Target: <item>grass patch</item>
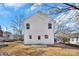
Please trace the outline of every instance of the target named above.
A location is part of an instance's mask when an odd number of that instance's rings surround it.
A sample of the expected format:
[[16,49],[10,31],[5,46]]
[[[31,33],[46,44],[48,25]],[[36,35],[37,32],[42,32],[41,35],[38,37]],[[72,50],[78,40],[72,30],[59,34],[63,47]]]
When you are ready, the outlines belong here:
[[51,46],[43,48],[42,46],[42,48],[34,47],[30,45],[24,45],[23,43],[11,42],[12,43],[7,45],[9,46],[1,47],[0,48],[0,53],[5,52],[3,55],[6,53],[10,55],[11,53],[11,55],[20,56],[79,56],[79,50],[77,49],[66,49],[68,48],[64,49],[66,48],[56,47],[51,47]]

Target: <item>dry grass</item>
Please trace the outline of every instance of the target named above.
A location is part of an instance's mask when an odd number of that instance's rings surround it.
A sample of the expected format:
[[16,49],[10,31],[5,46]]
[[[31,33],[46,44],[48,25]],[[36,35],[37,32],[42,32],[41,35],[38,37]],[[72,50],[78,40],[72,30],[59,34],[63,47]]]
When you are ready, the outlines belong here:
[[5,47],[1,47],[0,49],[0,53],[4,53],[2,52],[7,53],[10,55],[23,56],[29,55],[28,56],[30,55],[33,56],[39,56],[43,55],[48,56],[79,56],[79,50],[77,49],[68,49],[57,47],[53,47],[39,48],[28,45],[25,45],[21,43],[17,43],[15,42],[11,44],[7,44],[9,45]]
[[45,55],[56,56],[79,56],[79,50],[73,49],[68,49],[55,47],[51,48],[53,47],[48,47],[50,48],[44,49],[45,53]]

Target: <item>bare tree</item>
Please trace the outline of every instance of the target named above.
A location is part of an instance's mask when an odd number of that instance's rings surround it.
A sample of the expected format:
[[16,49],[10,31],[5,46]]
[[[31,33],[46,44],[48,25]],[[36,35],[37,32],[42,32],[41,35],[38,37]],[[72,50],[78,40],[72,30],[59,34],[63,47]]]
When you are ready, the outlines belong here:
[[20,18],[24,15],[17,15],[19,16],[14,16],[16,17],[12,20],[11,21],[11,27],[13,30],[14,36],[15,34],[18,38],[19,35],[19,38],[22,38],[22,20],[24,19]]
[[[70,10],[79,10],[79,9],[78,5],[77,7],[76,4],[65,3],[61,3],[67,6],[63,8],[60,8],[56,6],[54,7],[55,6],[51,6],[47,4],[43,4],[43,6],[49,7],[45,10],[49,11],[48,15],[50,16],[55,14],[53,13],[58,14],[60,14],[64,12],[65,11],[66,12]],[[76,14],[74,15],[77,17],[73,18],[75,17],[71,17],[75,20],[70,19],[65,21],[64,19],[58,20],[59,21],[55,23],[57,24],[55,25],[57,30],[56,33],[60,31],[62,29],[68,31],[70,31],[70,28],[66,26],[67,22],[68,24],[70,20],[70,22],[73,21],[74,21],[77,25],[78,23],[79,25],[79,18],[78,20],[79,15],[76,16]],[[78,28],[73,30],[77,30],[79,28],[78,24],[77,27]],[[63,15],[60,17],[61,18]],[[66,18],[66,15],[65,16]],[[72,15],[71,14],[71,16],[72,16]]]
[[73,8],[74,9],[75,9],[79,10],[79,8],[77,6],[69,4],[70,3],[62,3]]

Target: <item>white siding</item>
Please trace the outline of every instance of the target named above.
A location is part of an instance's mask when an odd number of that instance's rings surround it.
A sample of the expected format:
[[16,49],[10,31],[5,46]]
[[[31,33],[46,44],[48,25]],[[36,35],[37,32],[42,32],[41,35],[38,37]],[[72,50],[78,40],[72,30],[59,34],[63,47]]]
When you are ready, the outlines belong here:
[[77,45],[79,45],[79,39],[78,37]]
[[77,41],[77,38],[70,38],[70,44],[74,44],[79,45],[79,37]]
[[[14,38],[12,34],[10,33],[5,33],[4,31],[3,36],[6,40],[13,40]],[[8,36],[9,34],[9,38]]]
[[0,41],[6,40],[6,38],[4,37],[0,37]]
[[[54,44],[54,34],[53,30],[54,26],[54,22],[50,20],[49,19],[49,18],[44,15],[40,13],[37,13],[24,22],[24,43],[27,44]],[[52,29],[48,29],[48,23],[51,23],[52,25]],[[26,24],[29,23],[30,25],[30,29],[26,29]],[[49,39],[45,39],[45,35],[48,35],[49,37]],[[29,39],[29,35],[32,35],[32,39]],[[41,39],[39,40],[38,41],[38,36],[41,36]]]
[[76,44],[76,38],[70,38],[70,43],[72,44]]

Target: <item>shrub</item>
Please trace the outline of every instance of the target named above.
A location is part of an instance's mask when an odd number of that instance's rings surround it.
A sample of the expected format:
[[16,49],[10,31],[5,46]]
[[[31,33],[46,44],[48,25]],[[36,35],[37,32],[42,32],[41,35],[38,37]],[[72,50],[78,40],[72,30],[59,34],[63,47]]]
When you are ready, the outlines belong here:
[[61,39],[65,44],[65,42],[69,42],[70,39],[66,37],[61,37]]

